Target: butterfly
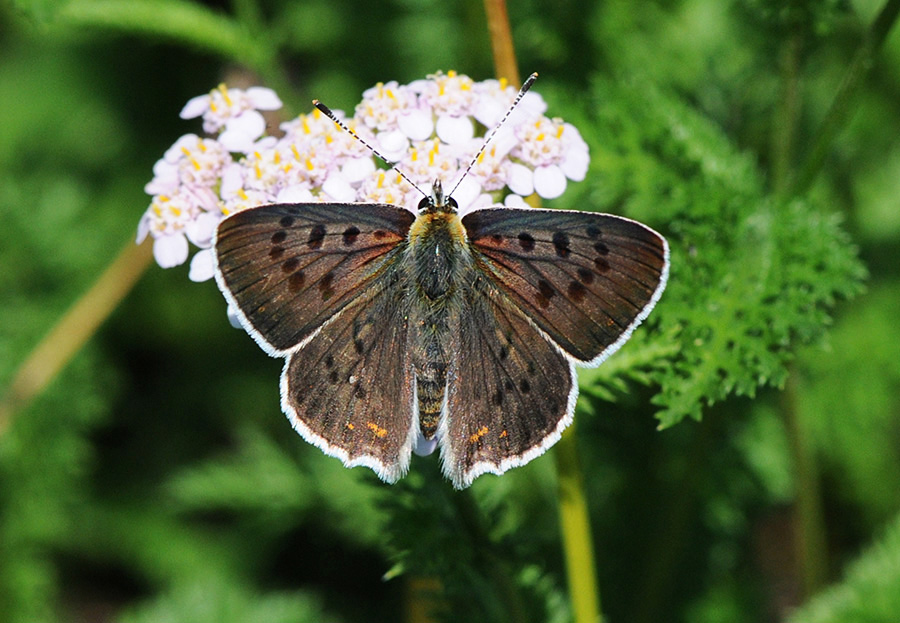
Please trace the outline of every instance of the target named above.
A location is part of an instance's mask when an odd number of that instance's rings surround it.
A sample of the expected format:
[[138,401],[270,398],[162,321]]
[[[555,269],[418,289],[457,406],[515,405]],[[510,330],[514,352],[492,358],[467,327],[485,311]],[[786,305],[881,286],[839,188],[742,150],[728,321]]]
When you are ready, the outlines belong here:
[[575,365],[597,366],[622,345],[659,300],[668,276],[669,252],[666,240],[647,226],[620,216],[577,211],[498,207],[477,209],[460,216],[456,201],[444,194],[439,180],[414,212],[391,204],[317,203],[267,205],[235,213],[220,223],[214,238],[216,281],[248,332],[269,355],[286,358],[281,380],[281,405],[296,430],[309,442],[350,466],[366,465],[389,483],[407,473],[413,449],[439,445],[443,471],[457,489],[469,486],[481,473],[499,474],[534,459],[555,443],[572,419],[578,390]]

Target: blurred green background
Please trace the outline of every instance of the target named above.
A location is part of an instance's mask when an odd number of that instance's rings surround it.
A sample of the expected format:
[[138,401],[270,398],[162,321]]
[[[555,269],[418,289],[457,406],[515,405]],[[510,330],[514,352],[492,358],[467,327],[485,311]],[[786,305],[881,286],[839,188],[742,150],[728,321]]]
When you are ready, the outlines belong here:
[[[651,319],[607,365],[584,373],[576,424],[605,620],[625,622],[899,621],[900,615],[900,44],[896,1],[660,0],[652,3],[521,0],[508,7],[520,72],[540,71],[537,87],[554,115],[576,124],[592,148],[591,173],[552,206],[611,211],[643,220],[668,236],[674,253],[670,286]],[[501,477],[485,476],[461,494],[440,478],[437,457],[414,458],[410,476],[390,487],[363,469],[347,470],[296,435],[278,408],[279,366],[225,320],[224,303],[213,282],[189,283],[186,266],[164,271],[154,265],[77,355],[35,400],[0,417],[0,621],[566,621],[572,618],[562,554],[555,466],[551,453]],[[172,0],[20,0],[0,6],[0,397],[40,341],[133,239],[155,160],[181,135],[201,128],[177,117],[183,103],[221,83],[276,87],[291,114],[307,111],[312,97],[349,111],[377,81],[408,82],[450,68],[480,80],[492,77],[491,44],[482,3],[432,0],[242,0],[205,4]]]

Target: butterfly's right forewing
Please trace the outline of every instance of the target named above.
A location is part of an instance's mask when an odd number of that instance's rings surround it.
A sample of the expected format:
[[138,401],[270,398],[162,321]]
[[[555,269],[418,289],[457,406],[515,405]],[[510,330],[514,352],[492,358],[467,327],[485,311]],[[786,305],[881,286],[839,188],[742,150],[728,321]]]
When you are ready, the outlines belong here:
[[650,228],[631,220],[612,215],[573,211],[497,208],[488,208],[470,212],[461,219],[476,261],[513,302],[548,336],[574,359],[588,365],[597,365],[624,343],[632,331],[648,314],[661,294],[668,274],[668,247],[664,238]]
[[415,217],[410,211],[386,204],[336,204],[312,203],[268,205],[239,212],[220,222],[214,243],[217,281],[228,299],[239,311],[244,324],[265,350],[274,355],[282,355],[299,345],[327,321],[366,292],[375,279],[397,260],[399,250]]

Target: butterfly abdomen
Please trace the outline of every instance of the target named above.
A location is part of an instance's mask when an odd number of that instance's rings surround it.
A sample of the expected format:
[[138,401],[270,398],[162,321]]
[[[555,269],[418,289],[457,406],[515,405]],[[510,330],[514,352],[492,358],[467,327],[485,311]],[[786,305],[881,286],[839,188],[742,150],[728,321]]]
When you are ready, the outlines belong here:
[[434,437],[445,399],[449,354],[446,349],[450,341],[452,311],[460,305],[459,285],[460,277],[471,263],[471,257],[465,244],[465,234],[458,216],[454,213],[422,213],[410,229],[408,250],[413,287],[411,294],[411,343],[414,349],[413,360],[416,372],[416,383],[420,430],[427,440]]

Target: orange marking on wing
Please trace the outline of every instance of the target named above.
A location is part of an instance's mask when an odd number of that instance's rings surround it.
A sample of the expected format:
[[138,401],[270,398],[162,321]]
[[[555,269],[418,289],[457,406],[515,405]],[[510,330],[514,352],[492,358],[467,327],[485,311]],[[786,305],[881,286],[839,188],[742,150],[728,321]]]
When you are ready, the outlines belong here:
[[352,423],[348,422],[346,425],[346,427],[350,430],[354,430],[355,428],[355,427]]
[[505,429],[500,433],[499,438],[504,438],[508,436],[508,431]]
[[475,443],[482,437],[487,434],[489,430],[487,426],[482,426],[481,428],[472,435],[471,435],[469,439],[471,443]]
[[382,438],[387,435],[387,430],[373,422],[370,421],[366,424],[369,429],[373,431],[377,437]]

